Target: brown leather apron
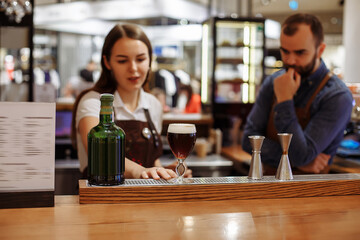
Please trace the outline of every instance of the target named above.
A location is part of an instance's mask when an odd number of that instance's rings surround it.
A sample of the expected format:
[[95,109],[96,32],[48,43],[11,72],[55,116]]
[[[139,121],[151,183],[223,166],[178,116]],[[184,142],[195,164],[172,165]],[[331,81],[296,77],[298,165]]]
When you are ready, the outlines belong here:
[[[328,72],[319,85],[313,94],[310,98],[304,108],[295,108],[296,113],[298,121],[302,128],[304,130],[311,118],[310,113],[310,108],[312,103],[316,96],[325,85],[328,81],[332,75],[332,73]],[[279,140],[277,134],[278,133],[275,127],[274,122],[274,108],[277,103],[276,100],[275,96],[274,96],[272,108],[269,117],[267,128],[266,137],[279,142]],[[264,165],[265,174],[270,175],[272,175],[276,173],[276,169],[275,168],[270,166]],[[297,169],[293,169],[293,173],[296,174],[302,174],[305,173]],[[329,170],[329,166],[328,166],[320,173],[327,173]]]
[[[148,109],[144,109],[145,115],[148,122],[137,121],[139,120],[115,120],[116,125],[117,125],[123,129],[126,135],[125,157],[145,167],[153,167],[155,160],[159,158],[163,154],[162,144],[160,136],[155,127],[150,117]],[[144,129],[149,131],[143,131]],[[143,134],[147,132],[149,134]]]

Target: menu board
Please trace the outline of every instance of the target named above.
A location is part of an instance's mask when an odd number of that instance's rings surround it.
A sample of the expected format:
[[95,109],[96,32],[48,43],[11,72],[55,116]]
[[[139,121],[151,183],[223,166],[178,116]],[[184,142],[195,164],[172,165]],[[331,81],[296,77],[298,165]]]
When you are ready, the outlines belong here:
[[23,192],[54,192],[55,153],[55,103],[13,102],[0,102],[0,193]]

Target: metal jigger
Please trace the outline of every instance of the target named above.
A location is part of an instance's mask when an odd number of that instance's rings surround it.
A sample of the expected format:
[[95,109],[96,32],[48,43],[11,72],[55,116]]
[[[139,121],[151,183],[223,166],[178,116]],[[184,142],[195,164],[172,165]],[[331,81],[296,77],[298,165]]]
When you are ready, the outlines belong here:
[[251,144],[253,150],[252,151],[252,155],[250,168],[248,176],[248,178],[257,180],[262,179],[263,175],[262,165],[261,160],[261,154],[260,156],[262,144],[265,137],[263,136],[249,136],[249,140]]
[[282,148],[283,152],[280,161],[276,174],[276,179],[281,180],[289,180],[293,179],[292,171],[290,163],[288,156],[288,150],[291,140],[293,134],[285,133],[279,133],[278,135]]

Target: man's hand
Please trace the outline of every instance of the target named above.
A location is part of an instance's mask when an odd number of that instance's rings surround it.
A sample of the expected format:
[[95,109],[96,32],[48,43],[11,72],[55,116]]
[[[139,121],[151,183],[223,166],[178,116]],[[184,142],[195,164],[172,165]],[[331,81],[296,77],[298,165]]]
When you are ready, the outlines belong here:
[[143,172],[142,170],[141,177],[141,178],[145,179],[152,178],[156,180],[158,180],[161,178],[168,180],[172,178],[176,178],[177,176],[177,174],[173,171],[170,169],[166,169],[162,167],[154,167],[150,168],[145,168]]
[[301,81],[301,77],[293,68],[289,68],[287,72],[282,75],[278,77],[274,80],[274,92],[278,103],[283,102],[288,100],[292,100],[300,85]]
[[321,153],[313,160],[313,161],[306,165],[297,168],[300,170],[304,172],[311,173],[319,173],[327,166],[331,156],[327,154]]

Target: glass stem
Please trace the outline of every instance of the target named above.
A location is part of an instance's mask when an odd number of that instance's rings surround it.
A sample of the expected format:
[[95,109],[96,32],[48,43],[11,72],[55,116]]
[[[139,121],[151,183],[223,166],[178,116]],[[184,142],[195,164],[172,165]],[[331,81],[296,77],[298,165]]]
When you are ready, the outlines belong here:
[[176,169],[175,169],[179,179],[183,179],[183,177],[186,171],[186,165],[184,164],[184,160],[182,159],[178,159],[178,163],[176,167]]

